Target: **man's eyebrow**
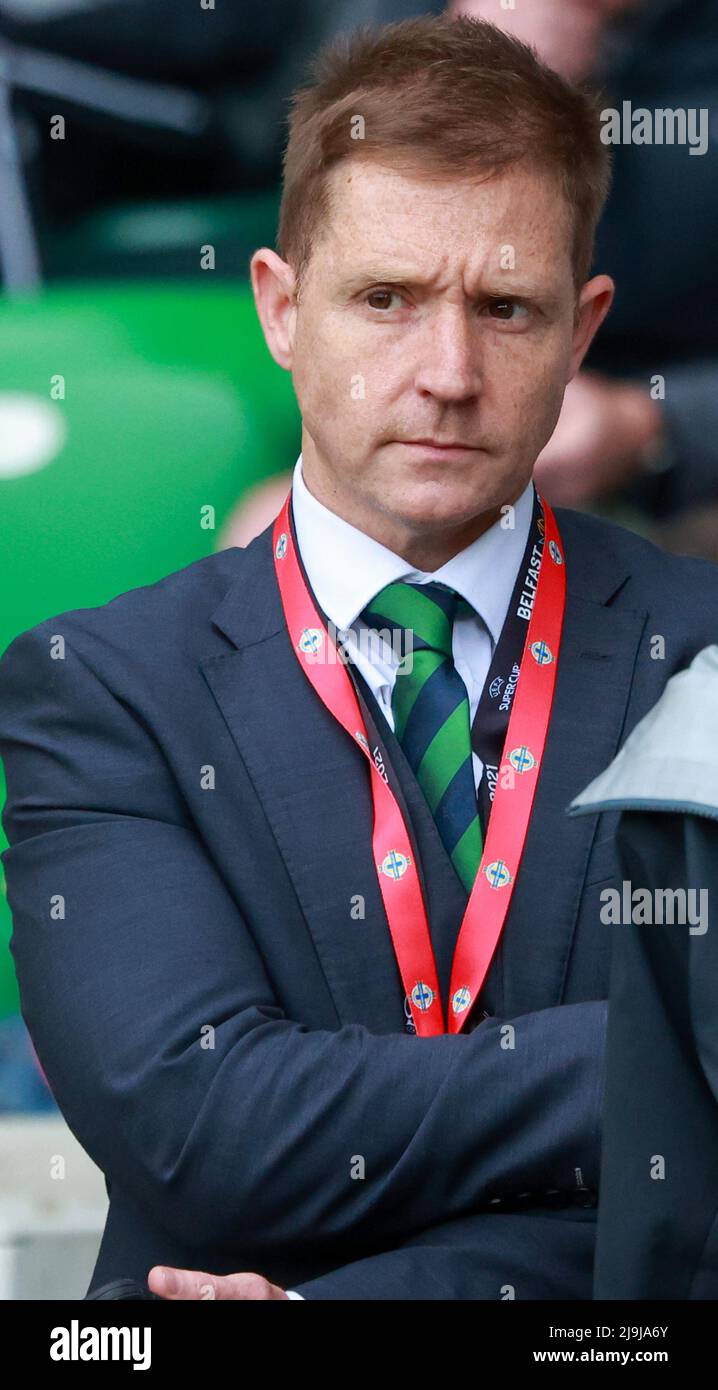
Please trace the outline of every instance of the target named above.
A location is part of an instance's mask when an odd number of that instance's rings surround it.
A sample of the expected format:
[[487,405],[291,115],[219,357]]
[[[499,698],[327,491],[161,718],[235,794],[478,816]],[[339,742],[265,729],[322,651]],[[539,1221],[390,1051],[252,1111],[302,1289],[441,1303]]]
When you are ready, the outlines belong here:
[[[549,287],[543,288],[534,284],[514,280],[508,272],[497,271],[487,282],[486,288],[476,294],[477,299],[482,294],[492,298],[509,297],[538,301],[546,304],[557,305],[561,303],[561,295]],[[351,293],[372,284],[404,286],[408,288],[417,287],[425,288],[431,281],[431,277],[424,277],[411,272],[404,273],[398,272],[385,273],[378,269],[368,268],[357,272],[342,283],[341,287],[344,292]]]
[[428,280],[408,272],[403,274],[395,272],[388,274],[384,271],[368,268],[364,270],[358,270],[349,278],[341,282],[343,290],[353,290],[372,283],[391,284],[402,284],[406,285],[415,284],[426,284]]

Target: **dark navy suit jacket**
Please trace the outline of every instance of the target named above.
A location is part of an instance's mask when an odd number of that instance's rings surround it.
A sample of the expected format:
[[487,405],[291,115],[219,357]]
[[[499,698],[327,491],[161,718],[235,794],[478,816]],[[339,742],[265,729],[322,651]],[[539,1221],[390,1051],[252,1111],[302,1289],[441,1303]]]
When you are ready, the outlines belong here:
[[[369,770],[364,755],[319,701],[290,647],[274,572],[270,527],[245,549],[227,549],[102,606],[55,616],[15,639],[0,664],[0,747],[8,779],[6,870],[22,1011],[51,1086],[70,1127],[106,1176],[111,1205],[90,1291],[118,1277],[144,1278],[155,1262],[221,1273],[253,1268],[311,1298],[590,1298],[600,1153],[609,939],[599,920],[599,892],[619,874],[612,814],[567,818],[567,804],[612,758],[630,729],[655,702],[669,676],[716,636],[718,569],[705,562],[669,557],[630,533],[585,515],[557,511],[567,559],[567,609],[551,728],[524,855],[504,933],[468,1033],[422,1040],[404,1033],[403,995],[373,862]],[[429,920],[445,1002],[452,952],[466,897],[416,782],[387,726],[386,741],[401,782],[427,887]]]

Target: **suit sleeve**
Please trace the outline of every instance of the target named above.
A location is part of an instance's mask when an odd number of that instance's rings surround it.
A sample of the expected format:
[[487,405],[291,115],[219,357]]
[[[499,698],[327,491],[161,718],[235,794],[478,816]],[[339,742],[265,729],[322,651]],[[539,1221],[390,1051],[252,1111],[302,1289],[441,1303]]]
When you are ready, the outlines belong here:
[[396,1248],[380,1251],[299,1284],[295,1292],[308,1301],[384,1300],[413,1301],[501,1300],[507,1296],[521,1300],[551,1299],[560,1301],[592,1298],[595,1245],[595,1213],[568,1208],[562,1211],[510,1211],[499,1217],[488,1211],[450,1220],[421,1233]]
[[498,1194],[555,1188],[598,1185],[606,1003],[598,1001],[529,1013],[513,1020],[513,1038],[499,1019],[487,1019],[470,1034],[421,1039],[404,1034],[375,1035],[356,1023],[320,1032],[284,1016],[245,918],[203,845],[164,753],[140,715],[95,673],[97,636],[68,642],[64,660],[50,657],[51,635],[72,630],[66,614],[19,636],[0,661],[0,746],[9,785],[4,824],[10,847],[4,854],[22,1012],[49,1083],[70,1128],[101,1170],[152,1210],[168,1231],[193,1248],[272,1250],[337,1250],[348,1240],[371,1248],[480,1207]]

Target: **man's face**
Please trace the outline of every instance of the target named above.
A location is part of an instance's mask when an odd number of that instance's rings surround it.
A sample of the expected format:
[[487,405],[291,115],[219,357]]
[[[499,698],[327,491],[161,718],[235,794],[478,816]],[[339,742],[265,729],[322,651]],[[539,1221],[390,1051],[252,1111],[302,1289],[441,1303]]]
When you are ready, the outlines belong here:
[[[376,165],[347,160],[332,171],[333,213],[312,251],[298,305],[287,307],[284,364],[290,367],[303,422],[302,449],[306,483],[326,504],[395,550],[431,534],[459,532],[479,516],[519,496],[531,476],[534,461],[554,430],[567,382],[578,367],[570,212],[551,177],[516,168],[482,181],[437,182]],[[441,451],[415,440],[434,440],[459,446]]]

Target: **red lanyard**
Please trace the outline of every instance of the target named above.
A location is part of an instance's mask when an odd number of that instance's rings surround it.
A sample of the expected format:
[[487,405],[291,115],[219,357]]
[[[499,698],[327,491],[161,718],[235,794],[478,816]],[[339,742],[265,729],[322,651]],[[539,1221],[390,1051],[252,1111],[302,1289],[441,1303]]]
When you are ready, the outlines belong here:
[[325,706],[362,749],[370,764],[374,819],[372,844],[376,869],[396,958],[418,1036],[460,1032],[480,992],[502,932],[519,868],[546,741],[556,679],[565,601],[565,563],[558,529],[551,507],[541,497],[545,532],[541,563],[481,861],[459,932],[452,966],[448,1031],[445,1025],[430,932],[412,842],[394,794],[374,762],[355,689],[306,584],[297,553],[290,508],[291,490],[272,530],[275,568],[290,640],[298,661]]

